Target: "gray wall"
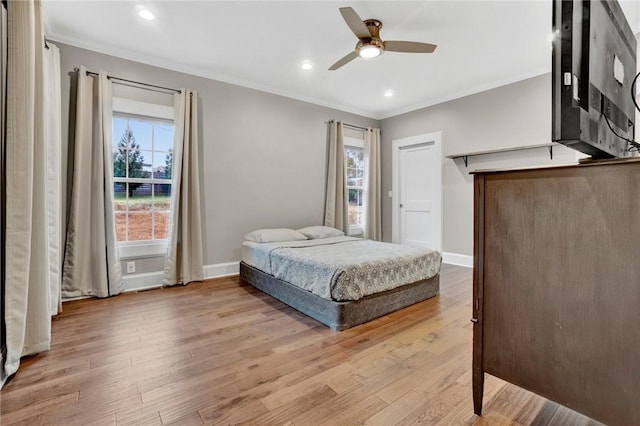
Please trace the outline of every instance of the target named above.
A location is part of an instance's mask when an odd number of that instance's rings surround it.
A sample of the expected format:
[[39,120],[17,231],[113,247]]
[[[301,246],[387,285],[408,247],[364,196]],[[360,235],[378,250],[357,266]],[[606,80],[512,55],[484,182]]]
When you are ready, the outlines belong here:
[[[549,143],[551,136],[551,76],[548,74],[386,119],[381,121],[382,139],[382,191],[384,195],[392,188],[392,140],[427,133],[442,131],[443,145],[443,155],[536,144]],[[478,169],[484,169],[574,163],[577,157],[575,151],[562,147],[554,148],[554,161],[549,160],[548,149],[540,149],[470,157],[468,169],[461,160],[443,159],[443,218],[444,222],[443,237],[443,251],[463,255],[473,255],[473,194],[472,177],[468,172]],[[392,239],[391,200],[385,196],[383,202],[383,235],[385,242]]]
[[[58,43],[61,50],[63,109],[63,139],[67,134],[65,126],[69,99],[69,77],[66,73],[82,63],[94,71],[101,68],[116,76],[172,87],[188,87],[200,91],[201,141],[205,218],[205,265],[239,260],[241,236],[253,228],[282,226],[293,227],[322,222],[326,149],[326,128],[323,121],[336,118],[361,126],[379,126],[382,130],[382,158],[383,196],[391,189],[391,145],[393,140],[425,133],[443,131],[443,155],[551,142],[551,78],[548,74],[386,119],[380,122],[340,111],[207,79],[128,61]],[[471,170],[572,163],[579,157],[573,150],[560,147],[554,149],[554,159],[550,160],[546,149],[487,155],[470,158],[468,168],[459,160],[443,159],[444,252],[473,255],[473,195]],[[152,102],[172,104],[170,96],[115,85],[115,95]],[[391,242],[391,200],[385,196],[383,200],[383,238]],[[161,259],[150,259],[137,268],[139,272],[160,270]]]
[[[115,76],[173,88],[187,87],[198,91],[201,129],[200,147],[202,179],[204,196],[205,266],[240,260],[240,248],[243,235],[253,229],[271,227],[299,227],[322,223],[324,212],[324,187],[326,163],[326,121],[336,119],[360,126],[380,126],[378,121],[320,106],[208,79],[133,62],[62,44],[56,43],[60,48],[63,102],[63,141],[67,139],[70,84],[69,72],[81,64],[93,71],[102,69]],[[172,105],[172,96],[114,85],[114,96]],[[137,262],[136,273],[162,270],[161,259],[145,259]]]

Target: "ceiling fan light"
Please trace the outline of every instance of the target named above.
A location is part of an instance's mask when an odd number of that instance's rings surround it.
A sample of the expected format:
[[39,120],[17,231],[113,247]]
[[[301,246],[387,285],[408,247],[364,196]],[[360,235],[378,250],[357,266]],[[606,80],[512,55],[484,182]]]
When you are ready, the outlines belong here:
[[382,51],[380,48],[374,45],[363,45],[358,51],[358,55],[363,58],[373,58],[378,56],[381,55]]

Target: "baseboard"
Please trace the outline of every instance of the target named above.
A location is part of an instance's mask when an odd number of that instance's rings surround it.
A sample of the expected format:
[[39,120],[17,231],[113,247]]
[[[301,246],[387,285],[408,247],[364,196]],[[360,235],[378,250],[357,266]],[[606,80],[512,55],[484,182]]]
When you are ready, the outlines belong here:
[[226,276],[235,275],[239,273],[239,260],[234,262],[230,262],[204,266],[204,273],[205,279],[217,278]]
[[[125,288],[124,292],[138,291],[142,291],[161,287],[164,279],[164,274],[162,270],[157,272],[126,275],[123,278]],[[204,278],[207,279],[222,277],[239,274],[239,262],[231,262],[209,265],[204,265]]]
[[164,275],[163,271],[159,271],[155,272],[125,275],[123,276],[124,288],[124,292],[141,291],[148,290],[161,287],[164,279]]
[[443,252],[442,255],[443,263],[454,265],[462,266],[472,268],[473,266],[473,256],[451,253]]

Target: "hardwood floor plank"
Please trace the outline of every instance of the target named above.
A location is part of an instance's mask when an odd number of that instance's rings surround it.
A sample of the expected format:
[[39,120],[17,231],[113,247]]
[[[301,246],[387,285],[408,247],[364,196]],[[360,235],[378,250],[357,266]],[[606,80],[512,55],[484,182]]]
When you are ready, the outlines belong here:
[[412,411],[413,412],[397,425],[435,424],[436,424],[464,401],[467,394],[468,388],[455,382],[438,392],[434,392],[428,395],[424,403]]
[[116,415],[118,426],[150,426],[163,425],[159,412],[153,412],[145,415],[137,416],[129,418],[123,419],[118,419]]
[[153,390],[159,389],[164,392],[161,388],[167,386],[180,389],[184,383],[189,383],[192,379],[196,385],[202,377],[206,377],[210,380],[220,381],[235,380],[235,374],[222,366],[222,369],[217,363],[206,360],[198,360],[194,359],[187,362],[183,361],[179,361],[170,365],[150,366],[144,366],[149,369],[149,374],[138,375],[137,386],[139,391],[146,395],[150,394]]
[[336,409],[330,414],[323,416],[324,418],[321,422],[317,423],[312,419],[308,424],[305,419],[303,424],[325,426],[333,426],[337,424],[351,425],[360,423],[385,408],[388,405],[373,395],[368,396],[363,399],[358,398],[354,400],[351,396],[353,394],[344,394],[346,402],[334,401],[330,405],[336,404]]
[[68,406],[76,404],[78,401],[78,392],[76,391],[71,393],[57,395],[44,399],[39,400],[31,405],[30,405],[28,410],[24,409],[15,410],[3,415],[0,419],[0,424],[4,425],[25,424],[32,420],[32,414],[41,411],[46,411],[52,408],[60,409],[64,409]]
[[319,386],[329,386],[334,392],[339,393],[329,383],[336,380],[341,376],[346,375],[352,376],[352,368],[347,364],[341,364],[337,366],[321,372],[295,384],[284,388],[278,389],[272,392],[267,396],[260,400],[267,409],[273,410],[294,400],[303,395],[312,391]]
[[244,400],[241,398],[236,398],[223,404],[219,404],[213,408],[205,408],[199,412],[205,424],[251,424],[251,420],[258,416],[269,412],[258,400]]
[[196,426],[205,424],[202,419],[198,411],[188,414],[173,421],[166,421],[168,422],[163,421],[163,426]]
[[410,391],[405,393],[403,398],[397,399],[386,407],[364,421],[364,425],[388,426],[397,424],[406,418],[414,409],[418,405],[424,401],[424,396],[413,391]]
[[558,406],[550,401],[545,400],[537,395],[532,394],[531,397],[519,413],[514,420],[515,421],[521,424],[542,425],[547,425],[557,410]]
[[370,417],[376,414],[388,405],[374,395],[369,395],[366,389],[361,388],[356,391],[340,395],[336,395],[328,400],[320,401],[310,409],[293,417],[292,420],[294,424],[299,425],[319,426],[320,425],[343,425],[356,424],[364,421]]
[[[252,424],[261,425],[280,425],[288,423],[295,424],[290,419],[301,413],[305,413],[323,401],[331,399],[337,395],[335,391],[325,384],[317,387],[310,392],[306,393],[291,401],[254,418],[250,419]],[[203,418],[207,419],[211,419],[210,415],[211,407],[203,412]],[[209,412],[208,416],[204,414]]]
[[66,303],[52,325],[52,349],[46,353],[23,359],[18,375],[1,390],[0,420],[3,425],[210,425],[242,423],[260,425],[400,425],[427,424],[443,426],[456,425],[596,425],[590,419],[491,376],[486,376],[483,417],[474,415],[471,394],[471,269],[443,264],[440,295],[343,332],[334,331],[244,283],[236,276],[102,299],[86,299]]
[[375,394],[387,403],[391,403],[401,397],[409,390],[411,390],[428,395],[445,387],[456,381],[469,367],[463,362],[469,359],[469,355],[464,352],[454,352],[438,358],[429,358],[429,361],[418,367],[410,374],[404,376],[380,390]]
[[144,394],[143,399],[145,409],[159,410],[164,421],[174,421],[192,412],[207,407],[213,403],[221,403],[237,397],[240,393],[233,380],[235,376],[230,374],[214,379],[207,375],[203,376],[201,381],[194,383],[190,380],[181,381]]
[[27,364],[22,364],[20,372],[21,374],[21,381],[22,387],[27,387],[45,381],[51,381],[63,377],[86,371],[90,369],[90,361],[86,360],[61,360],[55,363],[43,359],[39,362]]

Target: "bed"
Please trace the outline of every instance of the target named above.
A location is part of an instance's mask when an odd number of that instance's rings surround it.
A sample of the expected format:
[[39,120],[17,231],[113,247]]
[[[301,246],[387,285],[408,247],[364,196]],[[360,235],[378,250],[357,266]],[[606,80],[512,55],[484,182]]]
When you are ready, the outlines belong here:
[[440,253],[428,249],[380,242],[345,236],[343,232],[330,227],[314,226],[297,230],[281,229],[258,230],[246,235],[242,248],[242,260],[240,264],[240,278],[251,285],[335,330],[347,329],[435,296],[439,293]]

